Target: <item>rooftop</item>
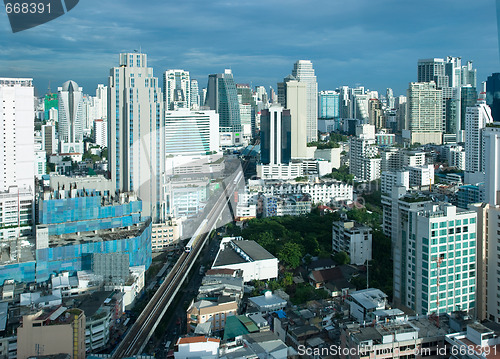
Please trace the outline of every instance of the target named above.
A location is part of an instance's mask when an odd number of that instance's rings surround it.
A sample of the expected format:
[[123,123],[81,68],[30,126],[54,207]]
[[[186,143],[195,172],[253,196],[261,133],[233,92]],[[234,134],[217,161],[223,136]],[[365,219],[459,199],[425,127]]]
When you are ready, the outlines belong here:
[[183,344],[202,343],[206,343],[211,342],[216,343],[220,343],[220,339],[206,337],[204,336],[198,336],[194,337],[191,337],[179,338],[177,344],[178,345]]
[[95,233],[94,231],[88,232],[82,232],[59,235],[53,235],[49,236],[49,247],[51,248],[72,245],[85,244],[83,243],[110,241],[138,237],[143,231],[149,223],[149,222],[141,222],[136,224],[129,229],[128,228],[99,230]]
[[350,294],[350,297],[366,309],[375,309],[387,300],[387,295],[380,290],[373,288],[361,290]]
[[275,295],[271,294],[268,292],[264,295],[249,298],[249,301],[254,305],[259,308],[264,309],[273,308],[277,306],[280,306],[285,307],[287,303],[284,299]]

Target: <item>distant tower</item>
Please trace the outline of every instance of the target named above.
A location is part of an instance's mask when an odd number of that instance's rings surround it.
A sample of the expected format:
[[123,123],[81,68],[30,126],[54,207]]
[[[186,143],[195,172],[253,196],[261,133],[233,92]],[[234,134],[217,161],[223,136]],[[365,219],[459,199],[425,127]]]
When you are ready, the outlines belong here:
[[312,62],[308,60],[299,60],[294,65],[292,72],[292,74],[297,81],[306,83],[307,87],[306,95],[307,107],[307,130],[306,134],[307,136],[307,142],[317,141],[317,132],[318,128],[317,115],[318,104],[317,106],[318,96],[318,92],[317,81]]
[[392,88],[387,88],[386,90],[386,94],[387,108],[390,109],[394,109],[395,107],[395,99],[394,97]]
[[198,109],[200,106],[200,98],[198,82],[196,79],[191,79],[190,87],[191,99],[190,101],[191,105],[191,109]]
[[152,217],[154,222],[159,220],[163,204],[161,193],[162,177],[164,170],[165,157],[164,144],[164,113],[162,95],[157,78],[153,76],[153,69],[147,66],[147,55],[140,53],[122,53],[119,57],[119,65],[110,70],[108,96],[110,105],[108,109],[108,165],[111,172],[111,178],[118,191],[134,191],[143,202],[143,215]]
[[318,95],[318,110],[319,118],[324,119],[328,119],[339,118],[340,112],[339,113],[340,96],[338,92],[332,91],[321,91]]
[[65,154],[83,154],[84,152],[83,142],[84,124],[83,101],[83,90],[75,81],[68,81],[58,88],[58,97],[59,137],[59,141],[60,153]]
[[466,112],[465,121],[465,151],[466,155],[465,168],[465,182],[473,184],[484,181],[484,170],[482,161],[483,153],[483,146],[482,131],[486,126],[493,121],[490,108],[483,99],[479,99],[474,107],[468,107]]
[[261,162],[264,164],[288,164],[291,159],[291,145],[290,141],[291,135],[291,121],[290,110],[286,110],[282,106],[273,104],[269,109],[262,110],[261,117],[261,129],[260,133],[261,143]]
[[209,75],[207,91],[206,104],[209,108],[216,111],[219,115],[219,132],[231,134],[233,145],[241,145],[241,121],[238,97],[237,92],[236,85],[234,81],[232,73],[230,69],[226,69],[223,74],[213,74]]
[[163,74],[164,94],[165,108],[169,110],[174,110],[180,108],[190,108],[191,98],[190,88],[191,86],[189,71],[179,70],[168,70]]
[[490,107],[492,112],[492,116],[495,121],[500,121],[500,73],[494,73],[488,77],[486,83],[486,102]]
[[439,89],[443,87],[448,87],[449,84],[448,77],[445,70],[445,60],[440,58],[433,58],[429,59],[418,59],[418,65],[417,82],[429,82],[433,81],[436,83],[436,87]]
[[409,130],[408,138],[412,144],[415,143],[426,144],[431,143],[438,144],[442,144],[443,117],[442,94],[442,90],[436,88],[436,84],[433,82],[424,82],[410,83],[407,100],[407,124],[406,129]]

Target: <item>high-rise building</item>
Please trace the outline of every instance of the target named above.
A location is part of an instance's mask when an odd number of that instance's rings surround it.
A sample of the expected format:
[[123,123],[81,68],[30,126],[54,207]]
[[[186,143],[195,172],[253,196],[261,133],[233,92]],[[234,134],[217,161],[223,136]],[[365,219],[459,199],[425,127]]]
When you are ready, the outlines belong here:
[[96,119],[95,121],[94,119],[93,133],[94,137],[93,139],[95,144],[100,146],[103,147],[107,147],[108,143],[107,129],[108,125],[107,124],[107,120],[100,119]]
[[58,109],[58,98],[57,94],[50,94],[50,93],[45,95],[44,100],[44,119],[46,120],[50,120],[50,110],[53,109]]
[[59,125],[58,132],[60,153],[65,154],[84,154],[83,140],[84,128],[83,96],[82,89],[75,81],[68,81],[58,88],[58,106]]
[[177,155],[202,155],[219,152],[219,133],[218,129],[219,121],[218,115],[213,111],[191,111],[187,109],[180,109],[175,111],[165,111],[165,150],[166,156]]
[[[257,100],[261,101],[265,104],[267,104],[269,102],[269,98],[265,87],[263,86],[257,86],[256,89],[257,96]],[[282,105],[284,105],[283,103]]]
[[417,82],[429,82],[434,81],[438,89],[444,87],[448,87],[448,76],[446,75],[445,66],[446,63],[444,59],[440,58],[432,58],[430,59],[419,59],[418,63]]
[[465,124],[466,114],[467,108],[475,106],[478,99],[478,95],[475,87],[469,86],[462,86],[460,89],[461,92],[460,97],[461,112],[460,117],[461,125],[460,129],[465,131]]
[[240,110],[240,114],[242,134],[245,139],[251,139],[252,135],[255,130],[255,122],[256,104],[254,100],[252,91],[249,85],[245,84],[236,84],[237,90]]
[[474,107],[467,107],[465,118],[465,152],[466,156],[465,167],[465,182],[473,184],[484,181],[484,173],[485,169],[483,166],[483,146],[482,131],[489,123],[493,122],[490,109],[484,100],[479,99]]
[[416,143],[425,144],[431,143],[438,144],[442,144],[443,115],[442,102],[442,90],[436,88],[435,82],[413,82],[409,84],[407,106],[407,122],[406,129],[410,133],[403,134],[412,144]]
[[238,97],[237,92],[236,85],[233,78],[233,75],[230,69],[226,69],[223,74],[213,74],[209,75],[206,100],[206,104],[211,110],[215,110],[219,115],[219,130],[222,136],[229,136],[232,138],[224,144],[229,145],[239,145],[242,143],[241,128],[241,121]]
[[495,121],[500,121],[500,73],[494,73],[488,77],[486,83],[486,102],[490,107],[492,112],[492,116]]
[[340,96],[338,92],[332,91],[321,91],[318,95],[318,114],[320,119],[332,119],[340,117],[340,111],[339,107],[340,103]]
[[493,206],[500,206],[500,122],[496,122],[491,124],[487,124],[482,133],[482,145],[483,149],[482,160],[482,167],[485,173],[485,196],[486,202]]
[[191,109],[191,93],[190,88],[191,84],[189,72],[182,70],[167,70],[163,75],[163,96],[165,103],[165,110],[175,110],[181,108]]
[[460,87],[443,87],[442,89],[443,101],[444,115],[443,132],[447,134],[453,134],[458,135],[459,131],[462,129],[461,125],[461,91]]
[[42,142],[42,150],[44,150],[48,156],[57,152],[56,130],[55,125],[56,124],[49,123],[46,124],[41,126]]
[[3,111],[0,111],[0,144],[0,148],[2,155],[0,158],[0,192],[7,191],[12,186],[16,186],[34,191],[34,136],[33,132],[34,126],[34,89],[32,83],[32,79],[24,78],[0,78],[0,103],[2,103]]
[[394,97],[392,88],[387,88],[386,91],[386,106],[389,110],[391,109],[395,109],[395,97]]
[[377,99],[370,99],[368,102],[368,107],[369,123],[375,126],[376,129],[380,129],[385,127],[384,118],[384,113],[382,107],[382,103]]
[[368,124],[364,124],[356,126],[356,136],[350,137],[349,164],[349,172],[355,176],[359,181],[372,181],[380,178],[381,159],[378,155],[378,146],[376,145],[375,130],[375,126]]
[[445,61],[445,74],[448,78],[448,85],[443,87],[459,87],[462,85],[461,64],[461,57],[456,57],[448,56]]
[[285,108],[290,110],[291,120],[291,158],[307,158],[307,143],[305,134],[307,130],[307,100],[306,96],[307,90],[307,84],[292,80],[284,83],[286,91],[285,98],[286,105]]
[[200,107],[200,98],[198,81],[195,79],[191,79],[190,86],[190,92],[191,98],[190,102],[191,106],[191,109],[196,110]]
[[272,104],[269,109],[262,110],[261,115],[261,129],[260,133],[261,143],[261,163],[274,165],[281,164],[288,164],[291,159],[291,125],[292,127],[291,111],[283,108],[282,106]]
[[317,81],[312,62],[308,60],[299,60],[294,65],[292,72],[292,74],[297,81],[306,83],[307,128],[306,137],[307,135],[307,142],[317,141],[318,136],[317,132],[318,124],[317,122],[318,118],[317,114],[318,104],[317,105],[318,99]]
[[473,314],[476,301],[476,212],[472,210],[463,210],[447,203],[434,203],[426,203],[422,210],[416,211],[409,211],[408,216],[401,218],[401,223],[394,224],[403,227],[401,240],[405,250],[400,254],[402,263],[401,271],[405,273],[405,280],[398,282],[398,293],[404,293],[404,296],[398,298],[402,307],[408,308],[418,314],[447,313],[458,310],[463,310]]
[[140,53],[122,53],[119,57],[119,66],[110,70],[108,94],[109,103],[108,114],[108,165],[111,173],[111,177],[116,189],[125,192],[134,191],[143,202],[143,215],[152,217],[155,222],[159,220],[162,212],[161,177],[164,171],[165,156],[164,143],[164,115],[162,95],[157,78],[153,76],[153,69],[147,66],[147,55]]
[[98,86],[96,90],[96,95],[94,99],[95,107],[95,116],[94,120],[97,119],[107,119],[107,112],[108,100],[107,102],[108,87],[103,85],[104,84],[98,84]]

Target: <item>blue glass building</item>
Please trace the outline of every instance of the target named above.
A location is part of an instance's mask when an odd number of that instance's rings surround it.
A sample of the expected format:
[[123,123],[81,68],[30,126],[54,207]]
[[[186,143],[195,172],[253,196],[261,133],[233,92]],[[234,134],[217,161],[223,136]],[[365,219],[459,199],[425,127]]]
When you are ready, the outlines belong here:
[[334,91],[321,91],[318,95],[318,117],[321,119],[331,119],[340,117],[340,94]]
[[37,249],[25,248],[25,260],[18,263],[8,263],[0,267],[0,283],[7,279],[13,279],[19,282],[42,282],[48,280],[52,274],[68,271],[72,274],[81,270],[91,270],[93,253],[127,253],[129,257],[129,266],[137,266],[144,265],[147,270],[152,262],[151,236],[152,222],[150,217],[141,218],[142,202],[131,194],[123,193],[119,195],[112,196],[108,194],[102,195],[98,192],[91,190],[72,190],[67,191],[44,193],[41,197],[38,204]]

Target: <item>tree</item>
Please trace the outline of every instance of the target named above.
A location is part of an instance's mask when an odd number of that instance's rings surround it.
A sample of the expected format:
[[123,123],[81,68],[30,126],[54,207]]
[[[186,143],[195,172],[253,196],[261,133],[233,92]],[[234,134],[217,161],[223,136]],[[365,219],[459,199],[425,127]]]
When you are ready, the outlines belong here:
[[345,252],[344,251],[340,251],[335,254],[333,258],[336,263],[340,265],[347,264],[351,263],[350,262],[350,258],[349,255]]
[[302,249],[300,245],[296,243],[290,242],[286,242],[278,254],[278,259],[290,268],[293,269],[297,268],[300,264],[303,256],[302,253]]

